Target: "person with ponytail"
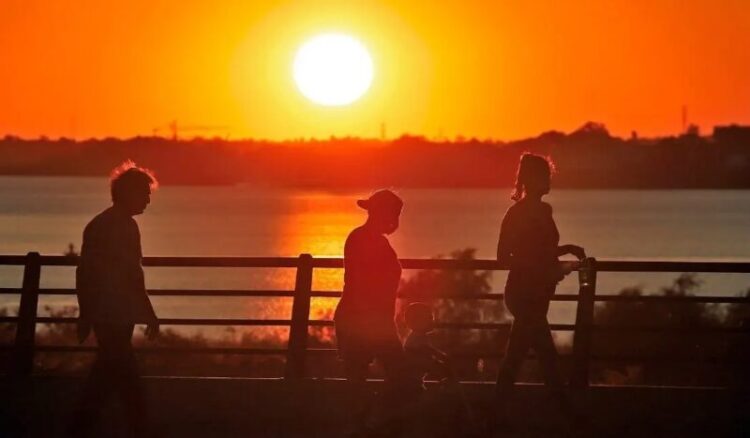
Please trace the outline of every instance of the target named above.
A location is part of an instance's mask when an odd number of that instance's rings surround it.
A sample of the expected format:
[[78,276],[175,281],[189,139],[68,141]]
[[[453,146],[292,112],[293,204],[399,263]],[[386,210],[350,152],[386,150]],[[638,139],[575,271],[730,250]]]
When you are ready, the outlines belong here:
[[554,165],[548,158],[525,152],[520,159],[515,187],[512,198],[515,202],[507,211],[502,222],[497,251],[498,262],[510,267],[505,288],[505,304],[514,318],[503,361],[498,374],[496,390],[501,407],[507,408],[507,399],[514,385],[517,374],[529,349],[533,348],[537,354],[547,385],[561,404],[561,408],[568,414],[570,408],[564,389],[563,381],[558,365],[558,356],[547,319],[549,305],[557,284],[571,270],[557,260],[559,256],[570,254],[582,260],[586,257],[584,248],[573,245],[559,245],[559,234],[552,213],[552,207],[541,199],[550,191]]

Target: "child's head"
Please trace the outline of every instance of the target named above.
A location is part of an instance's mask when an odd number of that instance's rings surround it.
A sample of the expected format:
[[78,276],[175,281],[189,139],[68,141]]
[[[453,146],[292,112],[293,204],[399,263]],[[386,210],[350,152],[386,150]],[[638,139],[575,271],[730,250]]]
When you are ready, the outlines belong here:
[[418,303],[413,303],[408,306],[405,313],[405,319],[407,327],[413,331],[418,332],[428,332],[432,330],[434,325],[434,321],[431,307],[425,303],[417,302]]

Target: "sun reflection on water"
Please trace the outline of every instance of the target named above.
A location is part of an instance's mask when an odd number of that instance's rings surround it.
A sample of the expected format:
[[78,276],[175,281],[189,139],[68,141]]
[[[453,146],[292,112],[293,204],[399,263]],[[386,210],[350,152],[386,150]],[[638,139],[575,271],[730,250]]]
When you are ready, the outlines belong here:
[[[289,202],[296,203],[293,214],[285,214],[278,222],[278,229],[274,231],[278,237],[274,253],[296,255],[300,250],[315,257],[342,257],[345,241],[350,231],[364,222],[366,214],[356,206],[357,194],[339,195],[320,193],[308,193],[290,198]],[[312,287],[314,291],[341,291],[343,287],[343,269],[315,269],[313,273],[313,282]],[[310,319],[331,319],[338,300],[337,298],[314,298],[311,302]],[[286,314],[291,315],[291,301],[282,304],[287,307]],[[284,284],[289,282],[284,278]],[[295,272],[289,272],[290,276]]]

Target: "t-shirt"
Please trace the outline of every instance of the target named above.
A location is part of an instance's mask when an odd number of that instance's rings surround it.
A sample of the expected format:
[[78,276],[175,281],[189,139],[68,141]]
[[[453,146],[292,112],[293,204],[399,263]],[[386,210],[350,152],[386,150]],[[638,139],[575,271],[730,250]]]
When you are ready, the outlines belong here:
[[352,231],[346,241],[344,251],[344,285],[342,298],[337,308],[336,319],[345,318],[361,318],[375,324],[383,323],[392,325],[395,312],[395,304],[402,271],[397,255],[385,236],[362,226]]

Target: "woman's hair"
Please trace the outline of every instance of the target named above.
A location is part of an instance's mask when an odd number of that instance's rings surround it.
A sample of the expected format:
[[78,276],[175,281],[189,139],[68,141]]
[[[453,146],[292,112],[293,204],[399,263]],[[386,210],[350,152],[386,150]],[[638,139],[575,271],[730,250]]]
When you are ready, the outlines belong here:
[[540,178],[549,178],[554,173],[555,169],[554,162],[548,157],[534,154],[526,152],[522,154],[519,163],[514,190],[511,197],[515,201],[520,200],[524,195],[526,187],[530,181],[536,180]]
[[125,193],[137,190],[144,186],[148,186],[153,191],[157,189],[159,184],[155,176],[151,170],[137,166],[132,160],[126,160],[118,166],[111,172],[110,179],[110,185],[112,200],[116,201],[120,200]]

